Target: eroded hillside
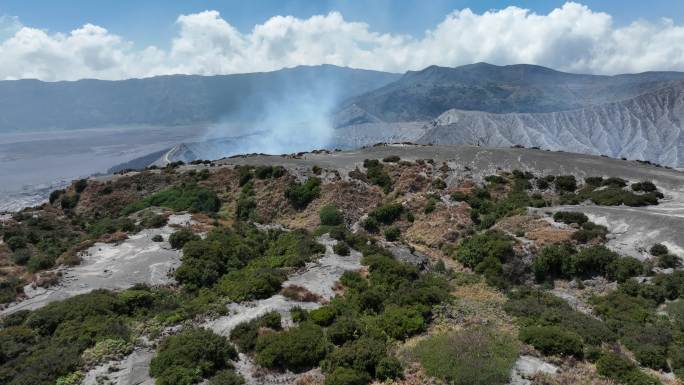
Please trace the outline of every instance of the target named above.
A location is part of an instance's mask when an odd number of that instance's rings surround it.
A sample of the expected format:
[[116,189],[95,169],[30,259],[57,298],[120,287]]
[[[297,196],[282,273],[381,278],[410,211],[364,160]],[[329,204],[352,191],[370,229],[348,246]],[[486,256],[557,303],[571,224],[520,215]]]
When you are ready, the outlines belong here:
[[51,196],[50,203],[1,218],[2,328],[0,332],[0,382],[10,384],[192,384],[208,380],[208,384],[361,384],[389,381],[399,384],[679,384],[684,368],[684,344],[681,340],[684,234],[684,173],[647,164],[581,155],[522,149],[488,149],[460,146],[383,145],[351,152],[319,152],[277,156],[244,156],[78,181]]

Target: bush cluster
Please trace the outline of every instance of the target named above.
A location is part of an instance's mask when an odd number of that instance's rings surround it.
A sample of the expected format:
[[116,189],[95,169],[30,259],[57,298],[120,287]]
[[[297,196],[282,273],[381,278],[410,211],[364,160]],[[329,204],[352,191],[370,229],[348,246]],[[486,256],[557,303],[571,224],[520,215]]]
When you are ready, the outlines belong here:
[[455,258],[465,266],[475,270],[478,273],[484,275],[488,283],[497,287],[505,287],[509,285],[509,279],[504,273],[504,265],[509,265],[515,263],[513,247],[513,240],[508,236],[496,231],[488,231],[465,239],[461,242],[456,250]]
[[245,353],[254,351],[260,328],[267,328],[273,330],[281,330],[281,315],[277,312],[273,311],[250,321],[238,324],[230,333],[230,340],[237,346],[240,351]]
[[169,242],[172,248],[177,249],[182,249],[185,244],[191,241],[197,241],[201,239],[200,237],[191,230],[187,228],[179,230],[170,235]]
[[376,159],[372,160],[366,159],[363,164],[364,168],[366,168],[366,177],[371,183],[376,185],[382,188],[385,193],[389,193],[392,189],[392,182],[391,178],[384,168],[383,164]]
[[481,326],[474,326],[458,332],[433,336],[420,342],[416,348],[416,352],[422,366],[429,375],[439,378],[450,384],[459,385],[500,385],[507,384],[510,379],[510,372],[518,356],[518,346],[513,338],[496,330]]
[[122,214],[127,215],[136,212],[151,206],[164,207],[177,211],[206,212],[210,213],[218,211],[221,205],[220,201],[214,192],[196,184],[184,184],[182,185],[173,187],[151,195],[141,200],[127,206],[123,209]]
[[279,290],[280,284],[284,279],[283,272],[276,269],[284,267],[300,267],[312,258],[324,251],[324,247],[315,242],[311,234],[303,230],[289,232],[275,231],[260,231],[250,225],[242,225],[233,230],[219,227],[209,232],[206,238],[187,242],[183,247],[182,263],[174,273],[175,278],[188,289],[193,290],[212,286],[225,276],[220,285],[222,291],[236,298],[254,298],[263,296],[267,293]]
[[589,221],[588,217],[584,214],[579,212],[572,212],[561,211],[554,213],[553,218],[556,222],[561,222],[567,224],[576,224],[581,226]]
[[326,226],[336,226],[344,224],[344,216],[342,212],[334,205],[327,205],[320,209],[319,216],[321,225]]
[[574,356],[578,358],[582,358],[584,348],[581,336],[573,332],[562,329],[557,326],[529,326],[520,330],[519,337],[521,341],[531,345],[544,354],[549,355]]
[[222,370],[232,367],[229,361],[237,358],[237,352],[225,337],[219,336],[208,330],[207,329],[185,329],[178,334],[166,338],[159,345],[156,356],[152,360],[150,364],[150,374],[156,378],[156,385],[182,385],[200,382],[203,378],[207,378]]
[[285,196],[294,208],[300,210],[306,208],[310,202],[319,197],[321,181],[318,177],[311,177],[303,183],[295,182],[289,185],[285,192]]
[[571,245],[567,243],[562,243],[545,246],[533,259],[532,269],[537,281],[542,281],[557,278],[571,278],[575,277],[586,278],[597,276],[603,276],[621,282],[645,272],[645,265],[633,257],[622,257],[601,245],[592,246],[583,248],[578,251]]

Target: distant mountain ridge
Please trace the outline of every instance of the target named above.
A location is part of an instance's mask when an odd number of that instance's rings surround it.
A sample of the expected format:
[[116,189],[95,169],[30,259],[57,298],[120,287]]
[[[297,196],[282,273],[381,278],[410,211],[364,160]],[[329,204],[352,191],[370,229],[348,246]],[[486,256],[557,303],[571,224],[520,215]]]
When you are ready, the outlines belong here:
[[336,113],[336,140],[343,145],[358,145],[363,142],[402,141],[442,144],[468,144],[493,147],[518,145],[652,161],[669,166],[684,167],[684,72],[651,72],[610,76],[571,74],[533,65],[495,66],[484,62],[455,68],[431,66],[422,71],[409,72],[395,82],[347,100]]
[[423,143],[445,144],[450,143],[466,143],[489,147],[499,147],[516,145],[599,155],[606,155],[617,158],[641,159],[674,166],[684,166],[684,82],[677,82],[666,87],[630,99],[573,110],[544,113],[516,113],[498,114],[478,111],[448,110],[425,127],[425,132],[417,141]]
[[350,98],[338,111],[336,121],[338,127],[364,123],[424,121],[434,119],[449,109],[481,111],[496,113],[527,112],[532,113],[571,110],[608,102],[623,100],[664,87],[671,81],[684,80],[684,72],[654,72],[609,76],[574,74],[561,72],[540,66],[523,64],[500,66],[483,63],[477,63],[453,68],[432,66],[420,71],[410,71],[396,81],[361,95]]
[[316,66],[303,66],[270,72],[211,76],[187,75],[174,75],[116,81],[89,80],[50,82],[31,80],[0,81],[0,132],[40,130],[52,130],[135,125],[178,125],[198,123],[211,123],[227,118],[249,122],[262,116],[269,103],[300,98],[316,99],[333,97],[338,101],[375,89],[399,78],[400,74],[354,69],[329,65]]

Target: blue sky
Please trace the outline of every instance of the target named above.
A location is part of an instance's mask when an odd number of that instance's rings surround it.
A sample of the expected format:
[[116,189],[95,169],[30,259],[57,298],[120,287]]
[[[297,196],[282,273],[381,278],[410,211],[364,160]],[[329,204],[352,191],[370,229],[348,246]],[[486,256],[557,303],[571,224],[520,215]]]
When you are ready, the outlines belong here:
[[[502,1],[486,0],[263,0],[250,1],[218,0],[72,0],[65,1],[44,0],[0,0],[0,15],[17,16],[24,25],[48,30],[52,32],[68,32],[87,23],[99,25],[139,45],[158,45],[165,48],[177,30],[175,22],[178,15],[208,10],[218,10],[224,19],[243,32],[248,32],[256,24],[262,23],[273,15],[290,15],[303,18],[336,10],[342,13],[347,21],[366,21],[374,31],[400,33],[421,36],[426,29],[431,29],[443,19],[447,13],[457,9],[469,8],[478,13],[493,9],[500,9],[512,5],[529,9],[538,13],[547,13],[566,1],[542,0]],[[580,2],[596,12],[606,12],[612,15],[616,24],[624,25],[638,19],[655,20],[664,17],[671,18],[677,23],[684,23],[684,0],[586,0]]]
[[267,71],[296,66],[325,64],[397,72],[422,69],[430,65],[457,66],[482,61],[500,65],[524,63],[541,65],[569,72],[612,74],[662,70],[684,71],[684,0],[597,0],[571,1],[529,0],[505,1],[481,0],[271,0],[253,1],[181,0],[70,0],[0,0],[0,79],[34,78],[51,81],[88,78],[119,79],[182,73],[207,75]]

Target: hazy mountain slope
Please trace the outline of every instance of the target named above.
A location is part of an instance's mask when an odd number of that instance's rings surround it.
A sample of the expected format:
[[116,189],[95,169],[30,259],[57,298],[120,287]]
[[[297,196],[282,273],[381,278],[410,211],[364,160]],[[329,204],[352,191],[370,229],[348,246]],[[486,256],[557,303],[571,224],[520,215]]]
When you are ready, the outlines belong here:
[[334,104],[344,99],[385,85],[402,75],[324,65],[312,67],[303,66],[271,72],[215,76],[195,76],[179,75],[117,81],[85,80],[70,82],[45,82],[34,80],[0,81],[0,132],[133,125],[171,125],[218,121],[224,118],[230,118],[234,121],[249,121],[262,117],[270,105],[283,100],[309,102],[313,100]]
[[348,100],[339,111],[336,117],[337,127],[363,123],[421,121],[432,120],[448,109],[472,110],[499,113],[522,112],[548,112],[570,110],[607,102],[622,100],[663,87],[671,80],[684,80],[684,73],[672,72],[651,72],[639,74],[610,76],[585,75],[565,73],[539,66],[522,64],[518,65],[500,66],[482,63],[452,68],[432,66],[420,71],[407,73],[400,79],[385,86]]
[[463,143],[497,147],[519,144],[527,146],[539,146],[543,148],[634,159],[645,159],[672,166],[684,166],[684,83],[676,83],[661,89],[622,101],[603,104],[575,110],[546,113],[516,113],[500,114],[452,109],[443,113],[426,127],[426,132],[418,141],[425,143]]

